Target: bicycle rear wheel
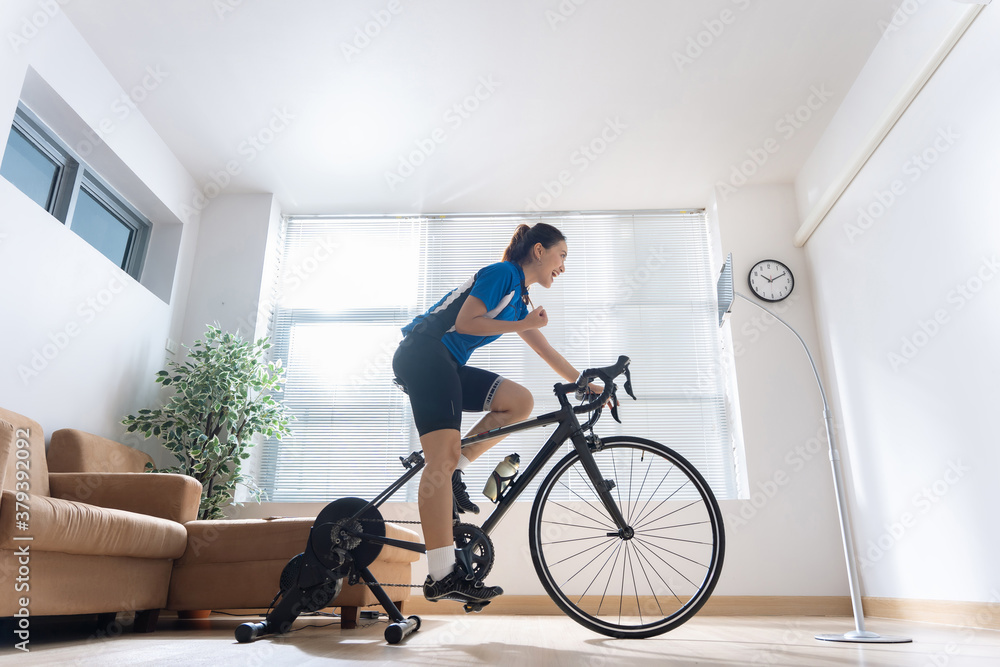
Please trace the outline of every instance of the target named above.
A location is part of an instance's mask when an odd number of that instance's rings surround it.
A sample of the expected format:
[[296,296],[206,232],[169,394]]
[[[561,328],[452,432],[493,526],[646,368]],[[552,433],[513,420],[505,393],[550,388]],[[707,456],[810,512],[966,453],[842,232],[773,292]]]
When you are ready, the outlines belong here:
[[592,453],[603,477],[616,483],[611,493],[627,523],[627,529],[619,530],[603,505],[575,450],[559,461],[543,481],[533,506],[529,527],[529,541],[534,567],[546,591],[562,610],[579,623],[599,633],[618,638],[642,638],[662,634],[686,622],[704,605],[717,583],[723,563],[725,543],[723,523],[717,501],[703,477],[687,460],[666,446],[642,438],[616,437],[603,439],[603,449]]

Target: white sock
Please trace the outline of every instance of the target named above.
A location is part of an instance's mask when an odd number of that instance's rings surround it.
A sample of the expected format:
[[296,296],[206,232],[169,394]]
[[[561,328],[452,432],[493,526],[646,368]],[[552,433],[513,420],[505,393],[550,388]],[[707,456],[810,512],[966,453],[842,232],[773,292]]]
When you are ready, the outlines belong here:
[[427,550],[428,572],[432,580],[437,581],[441,580],[453,571],[456,565],[455,552],[455,547],[452,545],[439,548]]
[[463,471],[472,463],[464,454],[460,456],[459,461],[457,465],[457,470]]

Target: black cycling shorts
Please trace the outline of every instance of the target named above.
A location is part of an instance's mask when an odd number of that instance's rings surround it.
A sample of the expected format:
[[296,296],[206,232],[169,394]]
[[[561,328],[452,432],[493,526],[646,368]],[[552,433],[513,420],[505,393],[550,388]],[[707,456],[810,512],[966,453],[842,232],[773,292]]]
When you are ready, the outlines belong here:
[[441,429],[461,430],[461,413],[489,411],[497,389],[504,378],[487,370],[459,364],[439,339],[422,334],[409,333],[400,344],[394,355],[392,365],[397,379],[409,396],[415,423],[420,436]]

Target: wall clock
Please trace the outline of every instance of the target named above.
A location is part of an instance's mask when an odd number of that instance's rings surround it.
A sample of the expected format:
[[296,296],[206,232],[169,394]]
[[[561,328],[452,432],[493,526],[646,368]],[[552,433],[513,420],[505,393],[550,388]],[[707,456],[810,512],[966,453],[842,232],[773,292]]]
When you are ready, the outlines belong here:
[[776,260],[770,259],[760,261],[752,267],[748,275],[748,285],[755,295],[764,301],[773,302],[781,301],[790,295],[794,287],[794,278],[792,273],[785,264]]

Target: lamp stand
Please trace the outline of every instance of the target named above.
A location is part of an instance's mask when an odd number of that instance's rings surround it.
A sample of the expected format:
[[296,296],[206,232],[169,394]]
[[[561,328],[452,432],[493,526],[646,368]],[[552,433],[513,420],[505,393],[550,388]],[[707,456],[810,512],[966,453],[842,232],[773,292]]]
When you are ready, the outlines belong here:
[[823,403],[823,413],[828,441],[830,446],[830,455],[841,530],[848,573],[852,605],[856,630],[842,634],[819,634],[814,636],[818,640],[859,643],[904,643],[912,641],[911,637],[885,636],[865,630],[861,595],[853,540],[849,522],[848,509],[844,487],[840,455],[834,437],[832,416],[818,370],[811,354],[803,339],[790,325],[768,309],[736,291],[735,296],[739,297],[768,313],[796,336],[806,353],[818,384]]

